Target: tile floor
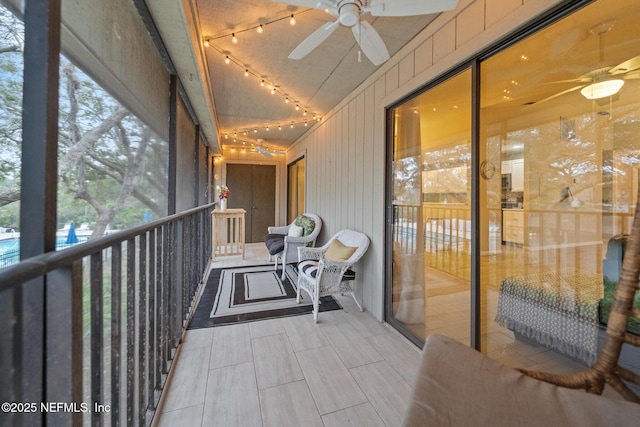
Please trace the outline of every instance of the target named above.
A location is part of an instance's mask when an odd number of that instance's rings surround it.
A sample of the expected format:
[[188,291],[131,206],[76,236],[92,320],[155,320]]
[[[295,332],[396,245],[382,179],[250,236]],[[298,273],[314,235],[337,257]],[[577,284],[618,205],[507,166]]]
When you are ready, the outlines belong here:
[[[390,327],[377,321],[367,312],[360,312],[351,298],[336,296],[344,309],[320,314],[318,323],[314,324],[311,314],[214,328],[187,331],[183,344],[177,356],[174,368],[154,422],[155,426],[361,426],[400,426],[410,394],[414,373],[418,367],[421,351]],[[237,257],[219,258],[214,267],[231,267],[240,265],[268,263],[268,256],[262,244],[247,245],[245,261]]]
[[[400,426],[409,399],[414,375],[418,367],[421,351],[389,326],[378,322],[367,312],[360,312],[351,298],[337,296],[344,310],[321,313],[315,325],[310,314],[213,328],[187,331],[154,421],[155,426],[360,426]],[[511,332],[490,321],[485,334],[488,344],[487,355],[507,365],[559,372],[572,372],[584,369],[582,365],[542,346],[529,344],[516,340]],[[468,294],[463,291],[451,294],[429,297],[428,304],[437,309],[429,311],[427,319],[432,328],[428,333],[443,333],[468,344],[469,326],[467,316]],[[270,263],[264,244],[248,244],[244,261],[236,257],[218,258],[215,268]]]

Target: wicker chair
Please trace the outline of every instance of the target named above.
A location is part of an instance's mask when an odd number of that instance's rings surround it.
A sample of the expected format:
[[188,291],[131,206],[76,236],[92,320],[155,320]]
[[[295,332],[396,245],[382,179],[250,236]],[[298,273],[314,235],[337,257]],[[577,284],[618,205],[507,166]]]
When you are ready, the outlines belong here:
[[[314,322],[317,322],[319,306],[319,301],[322,296],[338,293],[350,293],[361,311],[363,311],[362,306],[356,297],[350,284],[355,278],[355,273],[351,268],[365,253],[369,245],[369,239],[365,234],[351,230],[341,230],[332,237],[324,246],[317,248],[299,247],[299,255],[297,293],[297,302],[299,303],[301,290],[307,291],[313,302],[313,312]],[[336,240],[343,246],[355,251],[344,260],[330,259],[325,259],[325,255]]]
[[[303,213],[304,216],[312,220],[315,224],[313,231],[309,235],[297,237],[288,235],[290,228],[294,225],[296,221],[286,226],[272,226],[268,227],[268,234],[264,239],[270,253],[275,259],[274,269],[277,269],[280,261],[282,264],[282,269],[281,280],[285,278],[285,265],[298,262],[298,248],[306,246],[314,246],[322,227],[322,221],[319,216],[311,213]],[[277,246],[277,249],[272,249]]]

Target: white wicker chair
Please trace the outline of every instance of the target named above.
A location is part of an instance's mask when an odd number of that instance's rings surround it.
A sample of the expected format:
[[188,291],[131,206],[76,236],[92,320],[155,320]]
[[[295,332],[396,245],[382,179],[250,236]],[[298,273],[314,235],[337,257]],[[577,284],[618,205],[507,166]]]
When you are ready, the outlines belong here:
[[268,227],[268,231],[269,235],[284,235],[284,246],[283,250],[272,255],[275,259],[274,269],[277,270],[279,262],[282,262],[282,270],[281,279],[285,279],[285,270],[286,264],[298,262],[298,248],[306,246],[314,246],[322,227],[322,221],[319,216],[311,213],[302,214],[315,222],[315,226],[311,234],[300,237],[288,236],[289,228],[294,225],[295,221],[286,226],[272,226]]
[[[354,299],[360,310],[363,311],[363,307],[357,299],[351,286],[351,282],[355,279],[355,273],[350,269],[365,253],[369,245],[369,239],[365,234],[352,230],[341,230],[332,237],[324,246],[316,248],[302,247],[298,249],[299,255],[297,293],[297,302],[299,303],[301,290],[307,291],[313,302],[313,313],[314,321],[317,322],[320,297],[337,293],[349,293]],[[336,239],[346,246],[358,248],[347,260],[342,261],[328,260],[324,259],[324,255],[331,244]]]

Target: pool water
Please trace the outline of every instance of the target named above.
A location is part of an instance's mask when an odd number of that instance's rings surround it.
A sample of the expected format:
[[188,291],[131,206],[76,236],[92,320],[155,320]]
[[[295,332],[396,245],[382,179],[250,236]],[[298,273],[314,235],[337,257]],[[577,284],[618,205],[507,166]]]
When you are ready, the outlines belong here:
[[[18,238],[0,240],[0,268],[19,262],[20,250],[20,239]],[[57,237],[56,242],[56,247],[58,250],[74,245],[66,245],[66,237]],[[79,243],[86,241],[88,237],[79,237]]]

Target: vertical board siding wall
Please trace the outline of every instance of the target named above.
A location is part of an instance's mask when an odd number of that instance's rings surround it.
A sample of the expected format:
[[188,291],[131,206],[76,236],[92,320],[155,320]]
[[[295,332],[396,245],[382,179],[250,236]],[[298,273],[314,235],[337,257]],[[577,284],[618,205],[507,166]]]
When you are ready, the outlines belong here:
[[306,210],[320,215],[323,220],[323,229],[318,241],[323,243],[340,229],[351,228],[364,232],[372,240],[369,249],[357,267],[358,275],[356,291],[367,309],[379,320],[383,320],[384,306],[385,224],[385,109],[424,86],[446,71],[467,60],[502,37],[562,1],[556,0],[460,0],[456,10],[443,13],[424,30],[332,110],[291,147],[287,154],[287,164],[306,153]]

